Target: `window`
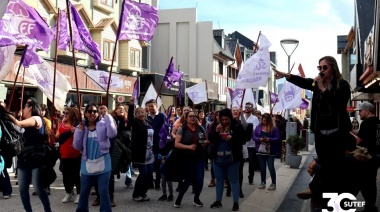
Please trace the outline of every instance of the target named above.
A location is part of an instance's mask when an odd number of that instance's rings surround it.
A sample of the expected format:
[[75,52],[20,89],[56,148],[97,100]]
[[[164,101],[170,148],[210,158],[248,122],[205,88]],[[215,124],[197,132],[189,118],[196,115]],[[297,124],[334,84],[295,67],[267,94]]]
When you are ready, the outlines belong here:
[[115,46],[115,42],[113,41],[108,40],[104,40],[103,45],[103,59],[105,60],[109,60],[111,61],[112,59]]
[[219,74],[222,75],[223,75],[223,62],[219,62]]
[[101,3],[106,5],[110,7],[113,7],[113,0],[100,0]]
[[140,61],[141,51],[136,49],[131,48],[130,51],[130,66],[136,67],[140,67]]

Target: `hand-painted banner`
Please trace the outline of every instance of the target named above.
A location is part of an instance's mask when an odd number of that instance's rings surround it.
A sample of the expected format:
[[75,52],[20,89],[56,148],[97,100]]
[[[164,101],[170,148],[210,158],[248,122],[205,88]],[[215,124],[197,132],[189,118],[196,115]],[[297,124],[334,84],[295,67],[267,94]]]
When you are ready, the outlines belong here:
[[[145,108],[145,103],[150,100],[152,99],[156,99],[157,95],[158,95],[153,85],[154,84],[151,84],[148,89],[141,104],[141,107],[144,108]],[[160,108],[162,104],[162,101],[160,97],[158,97],[157,100],[157,108]]]
[[123,2],[122,9],[120,17],[119,26],[117,36],[117,40],[131,40],[133,39],[145,41],[150,41],[152,38],[155,30],[157,26],[158,20],[157,8],[151,6],[147,4],[135,2],[135,1],[124,0]]
[[260,34],[260,47],[258,51],[254,55],[247,59],[244,65],[242,65],[241,71],[238,76],[236,80],[235,89],[258,88],[261,86],[265,87],[267,85],[270,71],[270,59],[269,48],[271,44],[267,38],[262,34]]
[[[90,69],[86,69],[86,75],[90,77],[101,89],[106,90],[108,86],[109,74],[109,72],[96,70]],[[121,88],[123,87],[123,83],[121,79],[117,76],[111,76],[110,86],[111,90],[113,88]]]
[[[47,97],[51,102],[53,98],[53,89],[54,69],[52,66],[42,59],[43,63],[41,64],[30,65],[25,71],[24,79],[27,82],[37,86]],[[58,71],[56,72],[55,95],[55,106],[57,110],[63,111],[67,96],[67,92],[72,89],[71,85],[67,80],[65,76]],[[16,68],[14,71],[17,72]],[[24,74],[19,74],[22,75]]]
[[185,89],[185,91],[194,104],[198,104],[203,102],[207,102],[208,100],[206,86],[206,82],[201,82],[203,83],[200,83]]
[[10,71],[10,68],[13,64],[14,53],[16,49],[16,46],[14,45],[10,45],[12,46],[8,46],[0,47],[0,81],[2,81]]

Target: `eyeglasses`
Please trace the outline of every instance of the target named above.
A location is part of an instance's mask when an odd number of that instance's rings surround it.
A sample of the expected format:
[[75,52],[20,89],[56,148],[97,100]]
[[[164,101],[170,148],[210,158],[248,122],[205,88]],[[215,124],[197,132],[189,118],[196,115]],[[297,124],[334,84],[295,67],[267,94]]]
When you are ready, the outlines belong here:
[[253,107],[251,106],[245,106],[245,108],[249,109]]
[[91,114],[94,113],[95,114],[99,112],[96,110],[87,110],[87,113]]
[[197,116],[193,115],[189,115],[188,117],[191,118],[195,118]]
[[328,66],[326,65],[322,65],[324,66],[317,66],[317,68],[320,72],[323,68],[323,70],[327,70],[328,68]]

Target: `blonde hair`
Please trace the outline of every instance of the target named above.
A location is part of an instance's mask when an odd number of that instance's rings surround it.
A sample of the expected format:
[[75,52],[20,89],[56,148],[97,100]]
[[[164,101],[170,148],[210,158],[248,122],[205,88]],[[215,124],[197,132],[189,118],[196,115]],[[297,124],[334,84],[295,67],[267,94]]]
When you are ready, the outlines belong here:
[[134,116],[136,117],[137,112],[143,112],[146,116],[146,112],[145,109],[144,109],[140,107],[138,108],[136,108],[134,112]]

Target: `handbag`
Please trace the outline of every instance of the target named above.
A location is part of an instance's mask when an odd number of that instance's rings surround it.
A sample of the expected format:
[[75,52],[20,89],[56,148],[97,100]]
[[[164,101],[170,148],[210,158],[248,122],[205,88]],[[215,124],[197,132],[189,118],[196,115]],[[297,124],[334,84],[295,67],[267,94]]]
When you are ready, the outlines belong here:
[[270,145],[269,143],[265,144],[267,143],[260,143],[260,145],[257,151],[259,153],[269,154],[270,152]]
[[87,159],[86,162],[86,169],[89,174],[94,174],[99,173],[103,171],[104,171],[105,167],[105,160],[104,156],[99,157],[101,158],[93,159]]
[[0,125],[2,132],[1,143],[1,147],[2,151],[6,153],[7,156],[11,156],[12,157],[16,156],[20,153],[24,143],[24,139],[22,135],[22,133],[20,133],[20,128],[8,121],[4,121],[0,119]]

